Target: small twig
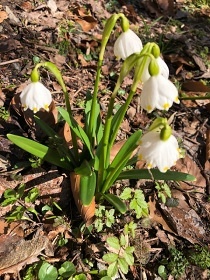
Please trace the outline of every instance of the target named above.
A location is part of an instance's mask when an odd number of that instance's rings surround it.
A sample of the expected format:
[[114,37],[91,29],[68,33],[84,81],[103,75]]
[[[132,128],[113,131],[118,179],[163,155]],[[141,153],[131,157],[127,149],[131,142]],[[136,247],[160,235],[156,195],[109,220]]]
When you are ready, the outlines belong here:
[[22,59],[20,58],[16,59],[15,59],[3,62],[0,62],[0,66],[10,64],[17,62],[18,62]]

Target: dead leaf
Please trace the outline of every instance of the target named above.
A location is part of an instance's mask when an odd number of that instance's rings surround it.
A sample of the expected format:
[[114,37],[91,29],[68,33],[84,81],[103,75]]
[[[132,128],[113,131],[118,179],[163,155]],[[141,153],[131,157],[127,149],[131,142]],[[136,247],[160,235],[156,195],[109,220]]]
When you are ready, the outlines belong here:
[[179,198],[180,204],[176,207],[169,207],[161,203],[159,204],[164,216],[163,217],[164,219],[167,223],[173,230],[178,235],[186,239],[190,242],[194,244],[196,243],[200,243],[200,244],[206,241],[210,241],[210,239],[206,234],[204,226],[201,219],[194,209],[191,208],[184,199],[180,200]]
[[94,29],[97,23],[97,21],[91,16],[86,16],[81,19],[77,19],[76,22],[79,23],[82,28],[83,31],[86,32],[90,31],[90,30]]
[[150,212],[149,216],[151,220],[155,223],[161,224],[164,230],[169,231],[167,232],[175,233],[169,226],[163,218],[161,213],[159,209],[157,207],[158,205],[156,201],[150,196],[148,204],[149,208],[149,214]]
[[185,190],[193,189],[195,186],[197,191],[199,189],[200,192],[205,192],[206,182],[206,181],[202,174],[200,169],[194,161],[187,155],[183,158],[178,160],[176,164],[176,169],[181,172],[187,173],[193,175],[196,179],[196,181],[189,184],[187,184],[184,182],[179,182],[180,186]]
[[87,67],[88,63],[84,58],[83,54],[78,54],[78,59],[81,63],[83,67]]
[[84,220],[87,226],[92,224],[94,220],[95,212],[95,198],[94,196],[91,202],[88,206],[84,206],[81,202],[80,197],[80,176],[76,174],[73,172],[71,172],[70,175],[70,181],[72,193],[79,212]]
[[50,9],[52,14],[54,14],[57,10],[57,5],[55,1],[53,0],[48,0],[47,5]]
[[37,256],[44,250],[47,256],[53,256],[53,252],[52,245],[47,237],[42,234],[39,230],[32,240],[25,240],[19,236],[15,235],[1,235],[0,238],[0,275],[7,273],[16,273],[20,271],[25,264],[30,264],[38,260]]
[[200,81],[195,81],[189,80],[191,81],[185,81],[182,85],[182,90],[186,91],[197,92],[210,92],[210,87],[208,86],[207,86]]
[[9,7],[10,6],[6,6],[5,9],[8,16],[11,22],[17,24],[21,24],[20,20],[15,15]]
[[8,14],[4,11],[0,11],[0,23],[1,23],[6,19],[8,18]]

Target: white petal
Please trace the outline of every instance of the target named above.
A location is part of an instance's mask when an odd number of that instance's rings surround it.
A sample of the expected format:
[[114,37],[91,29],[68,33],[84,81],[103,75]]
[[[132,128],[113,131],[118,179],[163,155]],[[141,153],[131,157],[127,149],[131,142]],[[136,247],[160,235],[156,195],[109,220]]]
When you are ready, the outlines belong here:
[[160,72],[162,76],[164,76],[167,80],[169,77],[169,69],[167,65],[164,60],[160,57],[159,57],[156,59],[158,64],[160,68]]
[[139,53],[142,49],[142,43],[140,39],[132,30],[128,29],[126,32],[122,32],[121,34],[116,41],[114,45],[114,53],[117,58],[121,58],[124,60],[132,54],[135,53]]
[[160,133],[157,131],[150,131],[144,135],[141,139],[140,148],[138,152],[140,158],[145,159],[149,168],[156,167],[156,165],[161,172],[166,172],[170,167],[174,165],[176,161],[180,158],[178,143],[175,137],[172,135],[165,141],[161,140],[160,137]]
[[178,103],[179,103],[178,96],[178,91],[174,84],[169,80],[164,77],[163,75],[159,74],[155,76],[151,76],[143,85],[143,87],[141,95],[141,107],[149,112],[153,111],[156,108],[162,110],[167,110],[172,106],[173,102]]
[[47,108],[50,104],[52,101],[52,97],[50,92],[42,83],[38,82],[32,82],[24,89],[20,95],[20,100],[25,109],[29,108],[29,109],[34,111],[35,112],[39,111],[42,108],[47,109]]

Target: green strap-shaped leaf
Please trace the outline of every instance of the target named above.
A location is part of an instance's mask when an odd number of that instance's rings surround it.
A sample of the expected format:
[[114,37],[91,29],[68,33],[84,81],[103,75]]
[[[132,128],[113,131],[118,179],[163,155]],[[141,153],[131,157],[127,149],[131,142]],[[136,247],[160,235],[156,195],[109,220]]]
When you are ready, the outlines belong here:
[[92,174],[92,167],[87,160],[84,160],[80,166],[74,169],[75,173],[80,175],[83,176],[91,176]]
[[[96,129],[95,127],[95,131],[96,143],[99,144],[103,136],[103,127],[100,114],[100,106],[98,102],[99,101],[97,101],[95,109]],[[85,108],[85,117],[86,115],[85,122],[85,131],[88,131],[89,129],[90,114],[92,105],[92,95],[89,93],[87,93],[87,98]]]
[[67,160],[73,163],[74,162],[74,158],[71,154],[71,153],[66,144],[63,138],[58,135],[50,126],[38,117],[35,115],[34,117],[35,121],[45,133],[48,136],[55,140],[55,143],[58,142],[58,144],[56,148],[60,155],[60,156],[64,156]]
[[109,203],[115,207],[115,209],[117,209],[120,213],[124,214],[127,210],[125,203],[118,197],[112,194],[103,194],[103,196]]
[[121,172],[122,173],[118,176],[117,180],[128,179],[146,179],[163,180],[182,181],[195,181],[196,179],[194,176],[189,174],[175,171],[168,171],[165,173],[163,173],[156,169],[149,169],[151,170],[145,169],[141,169],[137,170],[136,169],[132,170],[129,170]]
[[68,114],[68,112],[63,108],[59,107],[58,110],[61,115],[63,118],[69,125],[74,132],[81,140],[85,145],[89,151],[89,152],[93,159],[93,157],[94,157],[91,145],[88,137],[84,130],[78,124],[74,118]]
[[141,136],[142,132],[139,130],[140,131],[136,131],[133,135],[129,137],[125,143],[117,154],[112,162],[109,167],[107,171],[106,179],[101,192],[105,192],[108,190],[118,177],[122,170],[124,168],[132,153],[138,145],[138,142]]
[[68,170],[72,170],[72,165],[64,158],[62,158],[56,150],[48,147],[44,145],[27,138],[24,137],[11,134],[7,134],[8,139],[18,146],[22,149],[32,154],[33,155],[38,157],[52,164]]
[[93,171],[92,174],[89,176],[81,176],[80,179],[80,198],[83,205],[88,206],[91,202],[93,198],[95,193],[96,183],[96,175]]

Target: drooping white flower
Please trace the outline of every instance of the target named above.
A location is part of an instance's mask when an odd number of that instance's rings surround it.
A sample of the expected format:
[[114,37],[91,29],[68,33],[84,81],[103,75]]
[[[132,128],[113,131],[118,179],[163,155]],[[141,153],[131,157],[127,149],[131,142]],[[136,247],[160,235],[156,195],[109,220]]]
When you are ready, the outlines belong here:
[[178,143],[175,137],[172,135],[166,140],[161,140],[160,137],[160,131],[155,131],[153,130],[148,132],[145,135],[144,134],[140,140],[140,148],[138,152],[138,158],[141,160],[145,160],[147,165],[148,169],[156,167],[162,172],[166,172],[171,166],[175,165],[176,161],[181,157],[179,148]]
[[49,106],[52,101],[52,97],[50,92],[43,84],[38,81],[36,82],[32,82],[28,85],[26,87],[22,92],[20,95],[20,100],[23,106],[24,110],[27,110],[28,108],[34,112],[35,113],[41,109],[42,108],[46,110],[47,111],[49,110]]
[[[160,57],[156,58],[156,61],[159,67],[160,74],[163,76],[167,79],[169,78],[169,69],[167,65],[164,60]],[[147,81],[151,76],[152,75],[150,75],[148,70],[149,64],[151,60],[150,58],[147,58],[147,61],[146,61],[144,70],[141,77],[141,80],[143,83]]]
[[167,110],[172,106],[173,102],[177,103],[178,104],[180,102],[178,98],[178,91],[174,84],[169,80],[159,73],[158,75],[151,76],[143,85],[142,91],[140,99],[141,99],[141,107],[150,113],[151,112],[156,108],[162,110]]
[[132,54],[135,53],[140,53],[140,52],[142,49],[143,48],[142,43],[139,37],[130,29],[129,29],[126,31],[121,33],[121,34],[116,41],[114,45],[114,52],[115,56],[119,59],[121,58],[124,60]]

